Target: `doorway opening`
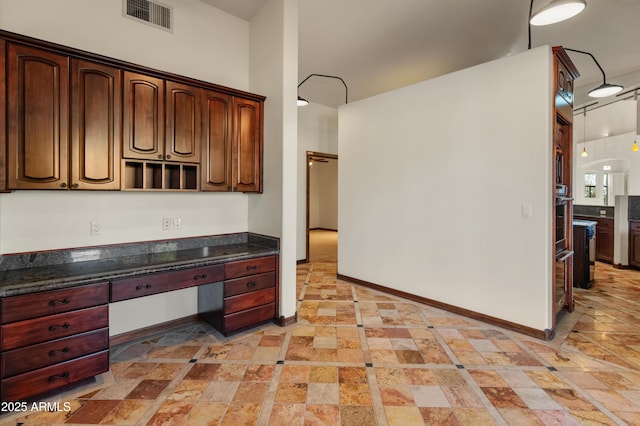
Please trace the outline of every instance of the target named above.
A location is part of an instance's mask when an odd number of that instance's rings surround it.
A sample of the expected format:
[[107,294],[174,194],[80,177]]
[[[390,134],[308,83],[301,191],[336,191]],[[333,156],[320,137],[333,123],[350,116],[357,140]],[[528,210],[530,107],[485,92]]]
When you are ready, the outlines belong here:
[[338,208],[337,186],[338,180],[338,155],[307,151],[306,162],[306,262],[337,262],[337,244],[338,224],[337,220]]

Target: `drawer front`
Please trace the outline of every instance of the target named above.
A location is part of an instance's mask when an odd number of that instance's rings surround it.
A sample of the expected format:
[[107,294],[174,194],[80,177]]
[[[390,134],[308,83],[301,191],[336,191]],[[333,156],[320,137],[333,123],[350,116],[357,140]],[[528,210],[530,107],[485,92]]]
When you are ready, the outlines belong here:
[[221,281],[224,279],[224,269],[223,265],[217,265],[205,267],[193,268],[184,270],[145,275],[129,278],[113,280],[111,284],[111,301],[114,302],[170,291]]
[[240,295],[234,296],[229,298],[225,298],[224,305],[225,314],[229,314],[274,302],[275,300],[275,292],[274,288],[268,288],[266,289],[260,290]]
[[275,271],[262,274],[254,275],[247,277],[225,281],[224,286],[224,296],[227,297],[254,291],[275,286]]
[[104,351],[75,360],[65,362],[2,380],[1,384],[2,396],[3,401],[20,401],[61,387],[71,383],[96,376],[109,370],[109,362],[108,351]]
[[229,315],[224,316],[224,332],[227,332],[250,326],[273,319],[275,316],[275,304],[271,303],[266,305]]
[[275,262],[275,256],[267,256],[269,257],[264,257],[233,262],[225,263],[225,278],[228,279],[241,277],[249,275],[257,274],[266,272],[275,271],[276,267]]
[[596,231],[596,233],[599,228],[602,229],[613,230],[614,226],[614,219],[605,219],[599,218],[601,219],[597,219]]
[[0,322],[3,324],[60,313],[104,304],[108,303],[109,290],[107,281],[100,283],[57,290],[46,291],[37,293],[3,298],[0,303]]
[[1,363],[2,379],[11,376],[77,358],[104,350],[109,349],[109,339],[108,328],[102,328],[102,329],[34,345],[23,348],[5,352],[0,356]]
[[45,342],[105,327],[108,327],[108,305],[103,305],[98,307],[88,308],[76,311],[53,315],[41,318],[26,320],[1,326],[1,342],[3,351],[15,349],[33,344]]

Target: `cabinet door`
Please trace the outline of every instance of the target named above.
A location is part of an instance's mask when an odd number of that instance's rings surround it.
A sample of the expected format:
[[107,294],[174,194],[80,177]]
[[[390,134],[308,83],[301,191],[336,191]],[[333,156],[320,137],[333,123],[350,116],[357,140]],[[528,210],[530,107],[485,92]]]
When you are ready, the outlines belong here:
[[629,256],[629,263],[631,266],[640,267],[640,232],[633,231],[630,233]]
[[[7,169],[6,146],[6,130],[4,131],[0,131],[0,191],[5,191],[7,188],[6,174]],[[6,78],[0,78],[0,129],[6,129]],[[4,40],[0,40],[0,70],[6,70],[6,58],[7,42]]]
[[67,57],[18,45],[9,45],[8,52],[7,90],[8,94],[8,185],[10,189],[57,189],[66,188],[68,184],[68,95],[69,65]]
[[114,190],[120,189],[121,101],[122,80],[120,71],[114,68],[80,60],[71,60],[71,71],[71,185],[73,189],[91,189]]
[[614,244],[614,235],[613,228],[602,226],[600,221],[596,227],[596,259],[600,261],[611,263],[613,262]]
[[200,142],[201,122],[200,99],[200,89],[187,85],[166,81],[166,130],[165,159],[170,161],[191,162],[200,163]]
[[123,129],[123,157],[128,158],[155,160],[164,160],[164,80],[130,72],[124,72]]
[[202,149],[201,178],[201,190],[206,191],[232,191],[231,175],[232,155],[231,130],[232,126],[231,101],[231,96],[211,91],[203,91]]
[[233,187],[235,191],[250,192],[262,192],[262,187],[261,183],[262,173],[262,123],[263,119],[262,110],[262,105],[260,102],[238,98],[234,98],[234,144],[233,149],[234,153],[233,162]]

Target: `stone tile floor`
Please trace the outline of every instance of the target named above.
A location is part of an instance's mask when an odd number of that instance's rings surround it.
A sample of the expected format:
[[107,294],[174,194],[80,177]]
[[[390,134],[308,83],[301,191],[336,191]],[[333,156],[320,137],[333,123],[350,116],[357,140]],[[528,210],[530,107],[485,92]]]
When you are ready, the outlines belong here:
[[113,383],[65,401],[70,403],[70,411],[38,412],[21,418],[6,420],[5,424],[222,425],[576,425],[640,424],[640,272],[619,270],[598,263],[595,287],[588,290],[576,289],[576,311],[562,319],[559,335],[549,343],[335,279],[337,264],[317,262],[298,266],[298,323],[285,328],[267,325],[225,338],[205,324],[196,324],[111,349]]

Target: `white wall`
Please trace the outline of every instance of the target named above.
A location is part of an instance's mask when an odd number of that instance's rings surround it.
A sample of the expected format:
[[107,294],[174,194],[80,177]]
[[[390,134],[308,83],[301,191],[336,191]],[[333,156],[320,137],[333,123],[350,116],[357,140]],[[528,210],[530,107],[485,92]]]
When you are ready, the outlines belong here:
[[298,179],[297,192],[298,196],[297,209],[297,260],[306,259],[306,186],[306,152],[310,151],[338,155],[338,109],[327,107],[319,104],[311,103],[307,106],[298,108],[298,137],[297,142],[298,148],[297,163]]
[[[385,286],[541,330],[552,327],[551,229],[552,63],[551,49],[546,46],[339,107],[339,217],[340,231],[338,265],[340,274]],[[532,218],[522,218],[523,207],[531,206]]]
[[[249,90],[249,23],[196,0],[162,0],[174,8],[174,33],[169,33],[123,17],[121,0],[1,0],[0,5],[0,28],[10,31],[163,70],[243,90]],[[0,195],[0,252],[4,253],[215,234],[248,231],[248,202],[245,194],[203,194],[58,191],[19,191]],[[145,299],[113,304],[110,317],[111,335],[196,313],[196,294],[193,288],[155,297],[158,302]],[[183,228],[179,231],[161,231],[161,217],[182,217]],[[93,219],[104,223],[104,235],[90,237],[88,223]]]
[[334,230],[338,229],[338,160],[330,160],[327,162],[314,162],[310,170],[310,229],[319,228]]
[[251,90],[267,96],[265,107],[264,153],[264,193],[249,196],[249,231],[280,237],[280,315],[289,318],[294,316],[296,311],[296,211],[297,197],[296,188],[297,170],[295,164],[297,153],[296,139],[297,129],[297,115],[296,98],[298,50],[298,8],[296,0],[268,0],[251,22]]

